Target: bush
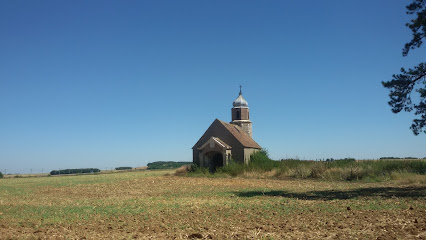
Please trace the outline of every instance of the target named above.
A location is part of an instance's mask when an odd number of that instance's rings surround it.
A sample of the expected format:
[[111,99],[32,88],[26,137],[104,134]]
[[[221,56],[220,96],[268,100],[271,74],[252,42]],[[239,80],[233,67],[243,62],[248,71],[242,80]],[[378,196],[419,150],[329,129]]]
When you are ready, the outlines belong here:
[[265,149],[261,149],[263,150],[253,153],[250,157],[250,161],[248,165],[247,164],[247,169],[251,171],[271,171],[274,169],[279,167],[280,163],[279,161],[271,160],[268,155],[267,151]]
[[208,168],[204,168],[197,166],[199,165],[193,164],[192,164],[190,168],[189,172],[191,176],[205,175],[209,174],[209,172]]
[[232,158],[227,165],[222,167],[218,168],[216,172],[219,173],[224,173],[234,177],[239,175],[243,173],[245,170],[245,165],[234,161]]
[[0,171],[0,178],[3,178],[3,175]]

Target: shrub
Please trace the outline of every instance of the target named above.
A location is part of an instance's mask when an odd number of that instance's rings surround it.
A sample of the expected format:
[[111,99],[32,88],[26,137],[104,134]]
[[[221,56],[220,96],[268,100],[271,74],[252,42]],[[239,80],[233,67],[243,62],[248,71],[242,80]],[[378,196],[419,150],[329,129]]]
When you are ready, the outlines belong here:
[[3,175],[0,171],[0,178],[3,178]]
[[263,150],[253,153],[250,157],[250,161],[247,167],[248,170],[253,171],[270,171],[274,169],[274,168],[278,168],[280,163],[279,161],[275,161],[270,159],[266,150],[262,149]]
[[193,164],[192,164],[190,168],[189,173],[192,175],[202,175],[209,174],[209,172],[208,168],[204,168],[197,166],[199,165]]
[[234,177],[244,173],[245,167],[245,165],[237,162],[232,159],[231,159],[227,165],[219,168],[217,170],[218,173],[224,173]]

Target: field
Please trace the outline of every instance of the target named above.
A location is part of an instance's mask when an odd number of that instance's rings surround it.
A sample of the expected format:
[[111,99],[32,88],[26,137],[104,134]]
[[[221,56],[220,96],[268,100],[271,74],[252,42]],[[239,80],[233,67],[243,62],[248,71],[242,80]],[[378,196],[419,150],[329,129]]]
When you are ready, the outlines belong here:
[[349,238],[370,239],[426,239],[426,192],[425,175],[420,175],[417,179],[379,182],[363,182],[331,181],[300,179],[284,179],[280,180],[245,178],[218,178],[174,176],[172,171],[142,171],[107,174],[0,179],[0,239],[45,238],[89,239],[108,238],[128,239],[149,238],[160,239],[164,238],[245,239],[345,239]]

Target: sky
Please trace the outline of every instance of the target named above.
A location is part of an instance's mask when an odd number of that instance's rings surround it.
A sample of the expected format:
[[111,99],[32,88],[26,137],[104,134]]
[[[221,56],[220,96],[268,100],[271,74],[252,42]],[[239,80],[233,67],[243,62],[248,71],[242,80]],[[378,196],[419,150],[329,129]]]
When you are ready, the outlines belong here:
[[411,38],[411,32],[405,25],[411,17],[404,12],[410,1],[342,1],[338,0],[276,1],[165,1],[38,1],[6,0],[0,3],[0,171],[10,173],[46,172],[55,169],[92,167],[106,169],[124,166],[138,167],[154,161],[192,161],[192,147],[216,118],[230,122],[232,103],[238,96],[239,84],[249,105],[254,140],[267,150],[272,159],[294,158],[305,159],[342,158],[374,159],[386,156],[407,157],[426,157],[426,134],[415,136],[409,128],[414,117],[413,113],[393,114],[387,103],[389,91],[381,86],[381,81],[388,81],[402,67],[412,67],[425,59],[426,47],[411,51],[407,57],[402,57],[402,48]]

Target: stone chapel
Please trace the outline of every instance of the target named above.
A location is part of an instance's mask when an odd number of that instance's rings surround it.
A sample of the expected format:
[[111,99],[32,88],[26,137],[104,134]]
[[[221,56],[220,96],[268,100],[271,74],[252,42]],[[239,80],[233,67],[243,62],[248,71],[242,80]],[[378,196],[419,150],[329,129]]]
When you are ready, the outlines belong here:
[[226,165],[229,161],[231,159],[238,162],[247,164],[250,159],[250,155],[255,152],[260,150],[261,148],[252,138],[252,123],[249,118],[249,110],[247,101],[242,97],[241,86],[239,95],[233,103],[233,108],[231,109],[232,121],[229,123],[216,119],[193,147],[193,163],[201,167],[208,167],[211,173],[218,167]]

